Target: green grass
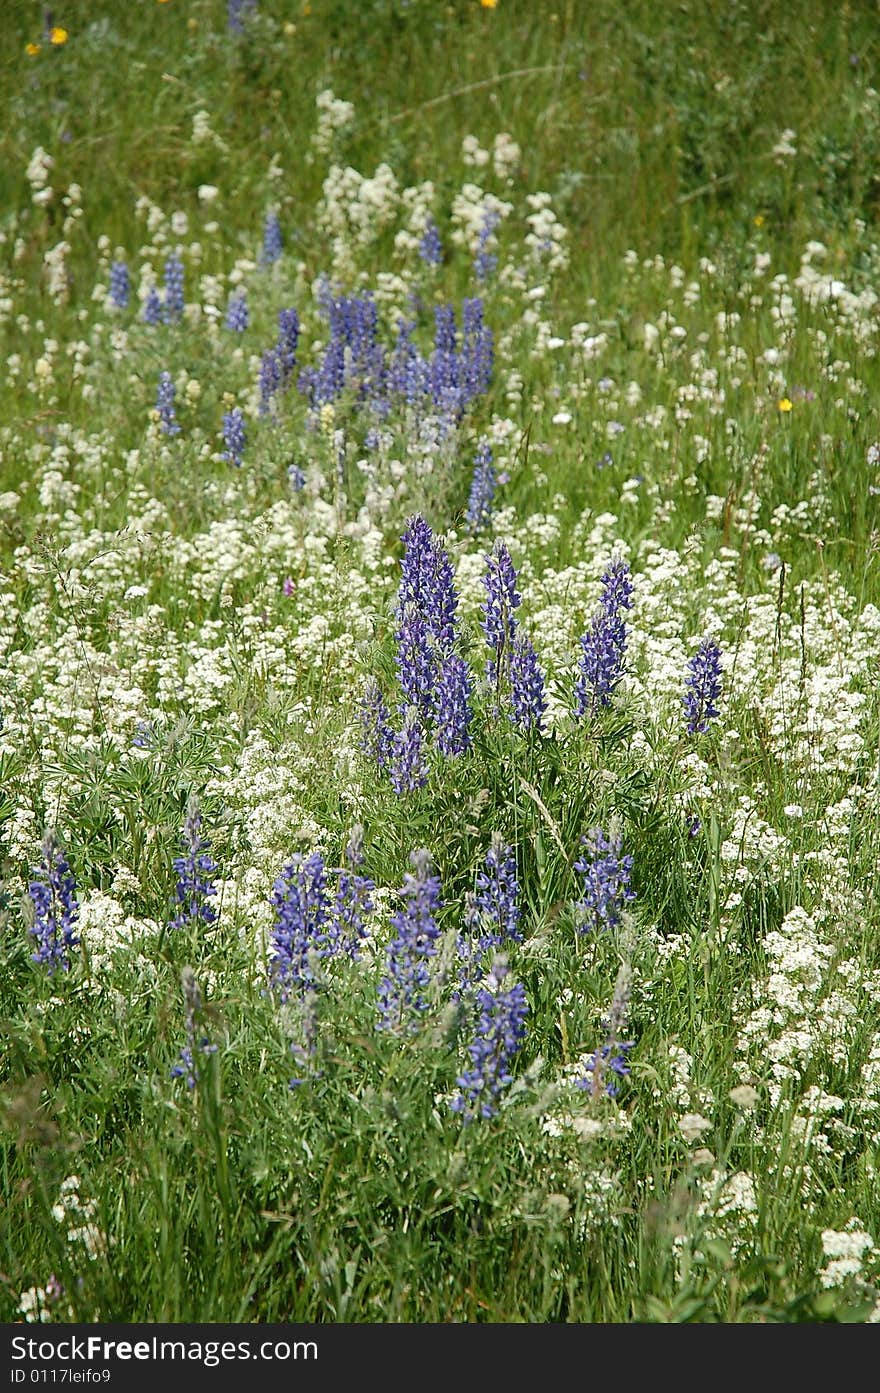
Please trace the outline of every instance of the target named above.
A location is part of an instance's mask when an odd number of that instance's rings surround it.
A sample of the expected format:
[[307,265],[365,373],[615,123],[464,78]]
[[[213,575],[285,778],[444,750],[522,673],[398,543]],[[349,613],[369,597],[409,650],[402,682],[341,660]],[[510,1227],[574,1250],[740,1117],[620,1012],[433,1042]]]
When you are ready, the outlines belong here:
[[[35,1300],[59,1321],[865,1321],[880,1307],[878,842],[878,510],[876,312],[880,60],[872,5],[701,4],[343,3],[261,1],[237,39],[220,0],[71,6],[63,45],[42,36],[42,7],[14,0],[4,8],[0,129],[0,525],[0,1319],[21,1320]],[[299,367],[314,365],[328,333],[315,290],[323,274],[341,295],[377,287],[381,341],[390,349],[399,312],[429,353],[435,304],[482,294],[496,349],[493,383],[446,436],[427,445],[403,409],[375,421],[352,390],[318,420],[294,388],[261,416],[256,373],[285,306],[301,314]],[[377,677],[396,718],[396,598],[407,518],[421,511],[456,565],[462,652],[475,674],[473,748],[456,760],[431,752],[426,786],[401,797],[358,749],[357,708],[368,675]],[[527,1033],[496,1115],[465,1123],[449,1106],[468,1058],[475,1013],[455,996],[455,940],[494,832],[516,849],[523,940],[507,956],[529,1002]],[[310,1027],[297,991],[284,1003],[266,975],[274,882],[295,855],[317,851],[336,869],[357,822],[378,906],[361,959],[317,962],[315,1055],[297,1056]],[[551,705],[547,733],[518,734],[484,682],[483,559],[497,537],[509,546]],[[377,1030],[376,991],[412,850],[427,847],[442,885],[438,948],[417,1029]],[[636,582],[624,682],[594,720],[572,718],[574,669],[612,551],[627,556]],[[438,222],[446,261],[434,270],[397,242],[412,206],[400,198],[368,237],[323,192],[331,162],[371,177],[382,162]],[[31,882],[45,828],[56,827],[77,882],[82,943],[54,976],[33,962]],[[578,933],[583,837],[615,825],[633,862],[634,902],[611,933]],[[218,870],[217,923],[170,929],[182,823],[195,798]],[[452,233],[457,199],[471,182],[513,206],[497,230],[498,272],[482,285]],[[703,735],[687,736],[680,708],[686,664],[702,634],[718,638],[725,668],[721,715]],[[190,311],[180,325],[144,325],[136,292],[143,264],[157,272],[180,243]],[[617,1096],[573,1086],[602,1042],[615,990],[633,1052]],[[475,535],[466,522],[475,450],[488,433],[502,474],[489,526]],[[526,242],[534,193],[549,193],[567,258],[555,268]],[[509,175],[463,162],[465,135],[489,151],[501,131],[521,147]],[[355,107],[350,125],[320,150],[315,97],[326,88]],[[182,978],[193,970],[203,1000],[192,1016],[195,1087],[170,1074],[188,1037]],[[99,297],[118,246],[133,272],[132,308],[116,311]],[[241,470],[222,461],[222,415],[240,406],[249,433]],[[153,417],[159,372],[173,376],[181,434],[162,436]],[[285,255],[269,270],[258,266],[264,215],[278,207]],[[251,320],[239,342],[222,324],[230,289],[242,282]],[[38,146],[51,155],[50,200],[36,203],[26,170]],[[44,257],[65,240],[65,278],[53,288]]]

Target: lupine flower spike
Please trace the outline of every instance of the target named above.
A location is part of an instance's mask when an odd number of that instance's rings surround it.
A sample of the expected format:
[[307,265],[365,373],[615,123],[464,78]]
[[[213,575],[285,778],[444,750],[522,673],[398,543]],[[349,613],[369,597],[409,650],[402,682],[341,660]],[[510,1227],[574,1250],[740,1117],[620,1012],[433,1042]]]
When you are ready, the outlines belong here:
[[585,840],[587,854],[575,863],[574,869],[582,874],[584,881],[584,893],[578,905],[580,919],[579,932],[586,933],[609,930],[617,926],[625,906],[636,898],[630,887],[633,857],[622,853],[622,835],[613,827],[607,836],[598,828],[591,829]]
[[126,309],[129,303],[130,293],[130,278],[127,264],[122,261],[114,261],[111,266],[110,273],[110,299],[115,306],[121,309]]
[[177,255],[173,255],[166,261],[164,269],[165,297],[163,308],[163,319],[166,324],[174,323],[182,317],[184,309],[184,271],[183,264]]
[[689,662],[683,702],[687,731],[690,736],[708,731],[710,720],[719,715],[719,702],[722,689],[722,677],[721,652],[719,646],[711,639],[703,638],[696,652]]
[[503,956],[494,961],[485,986],[478,990],[476,1000],[479,1015],[474,1038],[468,1049],[472,1067],[457,1077],[458,1092],[451,1101],[450,1107],[468,1123],[478,1116],[489,1118],[497,1114],[499,1097],[512,1081],[509,1065],[526,1036],[526,1018],[529,1010],[524,988],[520,983],[504,984],[509,970]]
[[176,913],[168,927],[176,930],[199,923],[209,927],[217,922],[217,912],[211,902],[216,895],[214,877],[217,867],[210,854],[210,843],[201,833],[202,816],[195,803],[191,803],[185,819],[182,835],[184,854],[174,859],[173,866],[177,876],[175,891]]
[[595,716],[600,709],[608,706],[624,672],[627,635],[623,612],[632,606],[633,584],[628,564],[620,558],[614,558],[602,578],[602,594],[589,628],[580,639],[581,650],[575,686],[575,713],[576,717]]
[[414,1029],[419,1014],[427,1009],[428,1003],[422,994],[429,981],[428,959],[436,956],[439,930],[434,916],[441,903],[439,878],[431,873],[430,855],[425,848],[412,852],[410,860],[414,872],[405,874],[402,893],[405,898],[404,907],[391,918],[395,934],[388,946],[386,956],[386,972],[380,983],[378,995],[379,1018],[376,1028],[394,1030],[406,1026]]
[[426,222],[423,236],[419,245],[419,254],[421,259],[426,265],[435,266],[441,264],[443,258],[442,247],[438,228],[433,218],[429,216]]
[[352,830],[346,850],[346,867],[340,871],[327,940],[329,954],[346,953],[353,961],[360,958],[360,944],[369,935],[368,920],[374,908],[372,894],[375,882],[359,873],[359,868],[363,863],[363,827],[358,823]]
[[223,415],[223,435],[225,448],[222,457],[225,461],[239,467],[243,464],[243,454],[246,444],[246,432],[243,414],[240,408],[236,407]]
[[33,962],[46,966],[52,974],[59,968],[66,972],[70,968],[69,950],[78,944],[75,926],[79,911],[74,878],[54,830],[49,829],[43,839],[41,864],[33,872],[34,878],[29,885],[28,892],[33,910],[33,923],[29,931],[35,942],[36,950],[32,955]]
[[246,293],[242,290],[238,290],[231,295],[228,303],[225,324],[227,329],[237,333],[242,333],[247,329],[249,321],[249,314]]
[[296,855],[274,883],[271,901],[277,914],[271,938],[270,978],[281,1000],[285,1002],[294,990],[301,994],[315,985],[314,965],[316,957],[321,954],[331,917],[331,903],[327,888],[325,866],[320,853],[314,852],[308,856]]
[[480,440],[475,458],[466,522],[468,531],[475,534],[486,528],[490,518],[496,486],[496,474],[493,465],[493,453],[489,441],[484,438]]
[[170,372],[164,371],[160,373],[155,408],[158,415],[160,430],[167,435],[175,435],[179,433],[181,428],[177,420],[175,406],[175,388]]
[[283,240],[279,220],[276,212],[270,210],[266,215],[264,226],[263,242],[260,260],[262,266],[269,266],[275,262],[281,257],[283,249]]
[[162,303],[157,289],[154,285],[148,291],[143,310],[143,322],[150,325],[156,325],[160,323],[162,318]]

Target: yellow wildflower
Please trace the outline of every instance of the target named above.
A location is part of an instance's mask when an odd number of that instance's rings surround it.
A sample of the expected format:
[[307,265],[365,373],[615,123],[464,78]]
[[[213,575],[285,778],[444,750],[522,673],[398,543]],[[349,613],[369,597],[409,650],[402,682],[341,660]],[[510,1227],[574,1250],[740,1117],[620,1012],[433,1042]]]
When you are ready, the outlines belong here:
[[481,6],[486,9],[495,9],[497,6],[497,0],[480,0]]
[[37,56],[41,50],[41,46],[36,43],[28,43],[25,48],[26,54],[32,57]]
[[49,39],[52,45],[56,46],[60,46],[66,43],[69,36],[67,30],[61,27],[56,26],[51,28],[49,32]]
[[765,215],[759,213],[754,216],[753,221],[753,225],[757,228],[762,227],[765,221]]
[[793,406],[792,402],[787,396],[778,401],[778,409],[780,412],[787,413],[791,412]]

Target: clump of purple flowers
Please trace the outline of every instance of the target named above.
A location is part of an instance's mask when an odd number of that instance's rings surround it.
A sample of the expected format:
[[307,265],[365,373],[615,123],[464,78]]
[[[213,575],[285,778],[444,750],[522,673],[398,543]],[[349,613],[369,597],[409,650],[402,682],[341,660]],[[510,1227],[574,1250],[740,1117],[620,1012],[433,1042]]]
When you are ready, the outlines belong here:
[[307,856],[296,854],[275,881],[271,898],[276,915],[271,937],[270,978],[282,1001],[287,1000],[292,988],[298,988],[300,992],[314,987],[314,960],[320,953],[331,918],[331,903],[327,886],[325,867],[320,853],[314,852]]
[[275,347],[264,351],[261,360],[258,378],[258,384],[260,392],[259,415],[264,416],[269,414],[276,393],[280,390],[282,383],[282,369],[279,357]]
[[513,612],[521,603],[521,597],[516,588],[517,576],[506,544],[498,541],[491,554],[486,556],[486,569],[482,578],[486,596],[483,607],[482,627],[491,655],[487,661],[486,676],[488,684],[499,696],[502,686],[509,681],[510,656],[517,625]]
[[227,14],[229,31],[237,35],[244,34],[244,21],[247,14],[256,10],[257,0],[228,0]]
[[209,1036],[203,1031],[203,1006],[201,993],[192,969],[186,966],[182,971],[181,978],[185,1005],[186,1045],[181,1049],[178,1062],[172,1067],[170,1074],[172,1078],[183,1077],[190,1089],[195,1088],[196,1082],[195,1051],[207,1057],[217,1052],[217,1046],[211,1043]]
[[521,597],[516,587],[517,575],[506,545],[499,541],[487,557],[483,583],[486,593],[483,609],[482,627],[490,653],[486,668],[486,680],[495,697],[497,711],[504,697],[509,720],[523,733],[542,729],[546,703],[543,677],[531,640],[519,632],[514,610],[521,605]]
[[182,831],[183,855],[175,858],[172,865],[178,877],[174,895],[176,911],[174,918],[169,922],[169,929],[179,929],[199,923],[209,927],[217,922],[217,913],[211,902],[217,893],[214,878],[217,867],[210,854],[210,841],[201,834],[202,818],[197,805],[193,802],[189,806]]
[[110,273],[110,299],[115,306],[121,309],[125,309],[129,306],[130,292],[130,277],[127,264],[123,261],[115,261],[111,264]]
[[607,835],[598,828],[592,828],[584,840],[587,854],[577,861],[574,867],[583,877],[583,895],[577,906],[579,917],[579,932],[586,933],[609,930],[618,925],[624,907],[635,899],[635,893],[629,888],[634,857],[622,853],[623,835],[614,827]]
[[271,209],[265,216],[262,247],[260,259],[261,266],[267,267],[280,259],[283,249],[283,241],[279,219],[277,213]]
[[363,827],[358,824],[352,829],[345,852],[346,866],[340,869],[330,922],[326,937],[328,955],[345,954],[355,961],[360,957],[360,944],[369,935],[368,920],[375,907],[372,895],[375,886],[373,880],[360,873],[360,868],[363,864]]
[[162,318],[162,304],[157,288],[152,285],[147,294],[143,311],[143,322],[150,325],[156,325],[160,323]]
[[719,715],[719,702],[722,689],[722,679],[721,650],[715,642],[708,638],[702,638],[696,652],[689,662],[683,702],[687,731],[690,736],[708,731],[710,720]]
[[246,431],[243,414],[240,408],[236,407],[223,415],[223,435],[225,448],[222,457],[225,461],[239,467],[243,464],[243,455],[246,444]]
[[286,388],[290,383],[296,363],[296,359],[300,330],[299,316],[294,308],[279,310],[278,317],[279,334],[275,349],[278,362],[281,388]]
[[429,982],[428,959],[436,956],[439,933],[435,915],[441,903],[440,878],[431,873],[431,860],[427,849],[412,851],[410,858],[414,873],[405,873],[403,881],[404,906],[391,918],[395,934],[388,946],[386,954],[386,970],[378,989],[378,1029],[397,1030],[408,1024],[411,1029],[415,1027],[418,1014],[426,1010],[428,1003],[422,994]]
[[424,754],[424,735],[417,706],[408,706],[405,711],[401,731],[393,737],[391,752],[391,781],[394,792],[400,796],[425,786],[427,782],[428,770]]
[[602,594],[589,628],[580,639],[581,650],[575,686],[575,715],[580,718],[588,714],[594,717],[600,708],[607,707],[623,675],[627,638],[624,611],[632,607],[633,583],[629,567],[625,561],[616,556],[602,578]]
[[544,677],[531,641],[525,634],[518,634],[514,637],[510,657],[510,719],[517,728],[524,733],[534,730],[540,732],[543,728],[543,718],[547,706],[545,694]]
[[496,228],[500,222],[500,214],[494,210],[488,210],[485,215],[480,229],[474,263],[475,273],[478,281],[485,282],[497,268],[498,256],[489,251],[489,245]]
[[176,391],[171,375],[168,371],[162,371],[159,376],[156,401],[156,408],[159,418],[160,430],[167,435],[177,435],[181,429],[176,417],[175,402]]
[[493,464],[493,452],[488,440],[484,438],[480,440],[475,458],[466,519],[468,532],[477,533],[487,526],[490,518],[497,483],[496,474]]
[[162,314],[164,322],[168,324],[176,322],[182,317],[184,309],[184,272],[183,263],[177,255],[173,255],[165,262],[164,273],[165,296]]
[[370,677],[367,681],[358,712],[358,721],[361,732],[361,749],[376,766],[380,772],[384,772],[389,768],[392,756],[394,740],[394,732],[390,722],[390,714],[376,678]]
[[225,323],[227,329],[237,333],[242,333],[247,329],[249,322],[249,313],[246,292],[240,289],[231,294],[228,304]]
[[424,232],[419,245],[419,254],[422,261],[427,265],[434,266],[441,264],[443,259],[442,246],[438,229],[433,217],[429,216],[426,222]]
[[80,942],[74,929],[79,912],[75,881],[68,862],[55,832],[50,828],[43,838],[41,863],[33,872],[34,878],[27,887],[34,918],[29,931],[35,942],[36,950],[32,955],[32,960],[47,967],[52,974],[59,968],[65,971],[70,970],[69,951]]
[[506,940],[522,941],[520,929],[519,887],[514,849],[505,842],[501,834],[495,832],[485,859],[485,869],[477,873],[476,892],[470,900],[467,915],[468,928],[477,936],[477,946],[482,953],[499,946]]
[[523,986],[517,982],[505,987],[508,969],[505,960],[500,957],[495,960],[485,985],[476,992],[476,1004],[478,1016],[474,1038],[468,1049],[472,1067],[457,1077],[456,1082],[459,1090],[449,1105],[466,1123],[479,1116],[488,1119],[497,1113],[499,1096],[512,1081],[509,1065],[525,1039],[528,1004]]

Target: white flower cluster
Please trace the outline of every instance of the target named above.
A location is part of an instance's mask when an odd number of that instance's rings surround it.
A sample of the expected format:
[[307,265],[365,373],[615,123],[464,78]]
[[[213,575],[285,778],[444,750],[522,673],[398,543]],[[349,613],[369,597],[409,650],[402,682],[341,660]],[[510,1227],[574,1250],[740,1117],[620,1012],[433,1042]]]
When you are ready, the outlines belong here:
[[312,137],[312,145],[319,154],[325,155],[330,153],[339,137],[350,129],[355,120],[355,109],[352,103],[337,98],[329,88],[318,93],[316,97],[316,105],[318,112],[317,125]]

